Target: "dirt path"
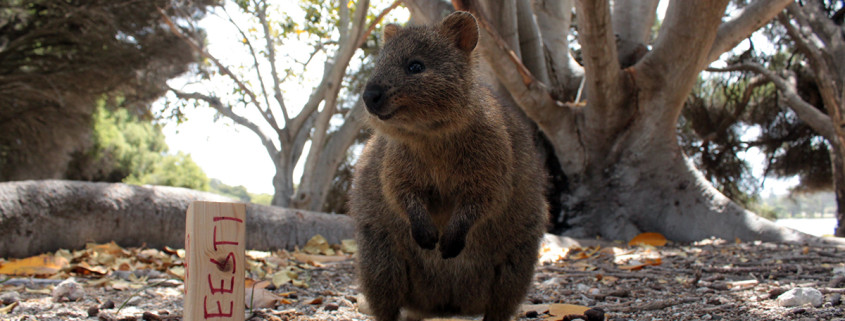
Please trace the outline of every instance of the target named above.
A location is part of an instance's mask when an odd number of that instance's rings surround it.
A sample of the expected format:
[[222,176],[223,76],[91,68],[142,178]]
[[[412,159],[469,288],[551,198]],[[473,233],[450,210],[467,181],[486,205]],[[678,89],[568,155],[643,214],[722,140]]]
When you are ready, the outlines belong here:
[[[551,305],[562,303],[604,309],[608,320],[845,320],[845,307],[842,303],[845,285],[845,249],[766,243],[741,243],[707,239],[696,244],[634,247],[615,243],[560,249],[544,247],[547,262],[538,267],[533,286],[519,320],[562,320],[562,315],[551,318],[548,311]],[[90,252],[71,259],[71,265],[52,275],[56,279],[13,278],[0,285],[0,310],[0,320],[181,320],[182,281],[178,278],[180,263],[178,251],[123,249],[125,256],[136,260],[123,261],[123,270],[113,262],[82,269],[79,262],[88,262],[97,255]],[[359,312],[352,260],[339,256],[305,256],[295,253],[249,252],[250,277],[257,280],[276,280],[282,283],[277,287],[270,285],[266,288],[276,295],[271,308],[254,309],[247,315],[247,320],[367,320],[367,316]],[[822,293],[822,305],[780,306],[777,297],[788,290],[799,287],[813,288]],[[81,298],[71,301],[61,297],[56,301],[51,294],[58,283],[72,275],[82,287]]]

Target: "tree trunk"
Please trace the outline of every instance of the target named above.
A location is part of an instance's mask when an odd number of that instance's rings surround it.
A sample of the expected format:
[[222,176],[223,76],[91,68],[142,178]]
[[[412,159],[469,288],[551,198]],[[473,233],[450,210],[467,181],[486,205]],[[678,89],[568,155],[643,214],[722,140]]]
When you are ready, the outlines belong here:
[[833,179],[833,188],[835,193],[836,209],[837,226],[835,229],[834,235],[838,237],[845,237],[845,146],[842,144],[831,143],[832,147],[831,156]]
[[[566,197],[567,216],[566,221],[572,228],[562,234],[574,237],[588,237],[597,235],[612,239],[627,240],[642,232],[659,232],[672,240],[686,242],[696,241],[713,236],[729,239],[800,242],[810,240],[811,236],[778,226],[742,208],[718,192],[700,173],[683,153],[675,141],[674,132],[666,133],[667,129],[656,130],[647,115],[633,120],[629,128],[621,133],[608,157],[571,182],[572,193]],[[655,110],[656,106],[645,105],[640,110]]]
[[[726,45],[750,35],[764,21],[769,20],[788,3],[775,0],[758,0],[749,6],[753,8],[781,6],[771,10],[750,10],[730,21],[722,23],[727,0],[715,2],[671,1],[659,34],[650,51],[641,59],[628,64],[620,63],[616,45],[619,40],[642,42],[654,15],[632,15],[616,23],[637,32],[623,33],[614,32],[609,1],[576,0],[579,38],[583,60],[586,103],[558,101],[561,97],[572,97],[571,88],[551,88],[534,76],[509,46],[514,40],[497,34],[500,25],[514,25],[507,16],[485,17],[479,0],[452,0],[458,9],[472,11],[481,22],[483,56],[517,103],[548,137],[568,181],[568,191],[562,195],[563,210],[560,214],[566,235],[584,237],[600,236],[609,239],[626,240],[641,232],[659,232],[676,241],[694,241],[713,236],[729,239],[780,241],[810,241],[811,236],[778,226],[745,210],[714,189],[683,154],[677,142],[676,126],[683,104],[701,70],[711,62],[713,48],[731,49]],[[549,29],[540,27],[542,37],[549,37]],[[653,2],[638,5],[653,8]],[[539,22],[550,20],[540,15]],[[495,2],[484,1],[489,6]]]
[[[114,241],[123,246],[146,246],[156,248],[167,247],[184,248],[185,213],[191,201],[200,200],[230,202],[234,200],[214,194],[173,187],[117,184],[49,180],[0,183],[0,245],[0,257],[23,257],[56,250],[61,248],[76,249],[84,247],[87,242],[100,243]],[[324,235],[332,244],[353,237],[353,228],[350,220],[347,216],[305,212],[247,203],[246,248],[260,250],[289,249],[303,245],[316,234]]]

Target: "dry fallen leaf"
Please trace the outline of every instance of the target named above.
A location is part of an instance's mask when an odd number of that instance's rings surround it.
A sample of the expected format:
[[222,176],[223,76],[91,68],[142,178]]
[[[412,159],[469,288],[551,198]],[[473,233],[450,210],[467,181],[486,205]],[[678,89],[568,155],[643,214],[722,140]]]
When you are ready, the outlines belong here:
[[549,304],[524,304],[520,306],[520,315],[524,315],[526,313],[530,311],[534,311],[538,314],[542,314],[548,311],[549,311],[550,307]]
[[263,288],[253,288],[247,287],[245,293],[245,303],[248,308],[271,308],[275,307],[277,303],[291,304],[291,302],[277,295],[270,291]]
[[63,268],[69,266],[69,261],[65,258],[61,256],[44,254],[40,255],[18,260],[14,260],[3,264],[0,268],[0,274],[24,276],[49,275],[53,275]]
[[313,255],[296,252],[292,254],[296,260],[301,262],[310,264],[321,263],[327,263],[332,262],[345,261],[351,259],[351,256],[341,255],[335,255],[331,256],[327,255]]
[[638,235],[632,239],[628,242],[629,246],[642,245],[659,246],[663,246],[667,243],[667,239],[661,233],[645,232],[647,233],[642,233]]
[[619,269],[628,270],[639,270],[646,266],[656,266],[662,264],[662,258],[656,258],[654,259],[646,259],[642,262],[637,261],[635,260],[628,263],[630,264],[622,265],[618,266]]
[[569,304],[549,304],[549,314],[553,316],[545,320],[549,321],[554,320],[559,320],[563,317],[567,315],[576,314],[583,314],[589,307],[577,305]]
[[0,309],[0,314],[7,314],[13,311],[13,309],[20,303],[16,301],[8,305],[1,308]]
[[291,281],[292,279],[289,275],[289,269],[285,269],[280,271],[273,274],[271,278],[272,280],[273,285],[278,288],[278,287]]
[[358,249],[356,241],[352,239],[341,240],[341,245],[340,250],[344,252],[349,254],[353,254],[357,253],[357,249]]
[[302,251],[311,254],[317,254],[334,255],[334,250],[330,246],[327,240],[322,236],[318,234],[311,238],[302,249]]

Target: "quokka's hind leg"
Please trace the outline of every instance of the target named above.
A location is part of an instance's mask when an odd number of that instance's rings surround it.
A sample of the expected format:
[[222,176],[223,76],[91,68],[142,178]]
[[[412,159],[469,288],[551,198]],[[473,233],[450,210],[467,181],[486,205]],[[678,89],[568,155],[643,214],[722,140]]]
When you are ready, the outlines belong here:
[[408,290],[407,281],[404,262],[400,260],[391,243],[392,239],[387,232],[377,228],[363,228],[359,230],[359,263],[358,270],[361,289],[366,298],[368,306],[376,321],[397,321],[400,317],[400,310],[404,302],[404,298]]
[[519,253],[505,262],[495,268],[495,278],[489,298],[483,321],[508,321],[513,319],[519,307],[524,300],[534,274],[534,264],[536,261],[536,254],[530,253]]

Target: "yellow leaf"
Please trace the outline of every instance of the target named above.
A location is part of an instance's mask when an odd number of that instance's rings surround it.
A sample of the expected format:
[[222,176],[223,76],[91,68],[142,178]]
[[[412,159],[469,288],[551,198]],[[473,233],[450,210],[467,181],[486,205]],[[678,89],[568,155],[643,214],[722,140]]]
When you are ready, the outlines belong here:
[[353,8],[352,7],[354,3],[354,0],[350,0],[347,4],[348,9],[349,8]]
[[326,252],[331,249],[328,242],[324,237],[318,234],[311,238],[302,249],[305,252],[309,254],[318,254]]
[[279,287],[283,284],[285,284],[291,281],[291,279],[287,272],[289,271],[285,270],[282,270],[272,275],[271,279],[274,286]]
[[0,308],[0,314],[7,314],[13,311],[13,310],[18,304],[18,302],[16,301],[7,306]]
[[53,275],[63,268],[69,265],[69,260],[61,256],[43,254],[41,255],[18,260],[14,260],[3,264],[0,268],[0,274],[29,276],[42,275]]
[[661,233],[645,232],[647,233],[642,233],[638,235],[628,242],[629,246],[640,245],[663,246],[667,243],[667,239]]
[[559,317],[572,314],[583,314],[589,307],[577,305],[569,304],[550,304],[549,309],[549,314]]
[[86,244],[86,249],[92,250],[94,252],[103,253],[107,253],[113,255],[123,254],[126,255],[125,250],[119,246],[113,241],[112,242],[103,244],[89,243]]
[[356,241],[352,239],[341,240],[341,246],[340,250],[343,252],[351,254],[357,253],[357,249],[358,249]]

